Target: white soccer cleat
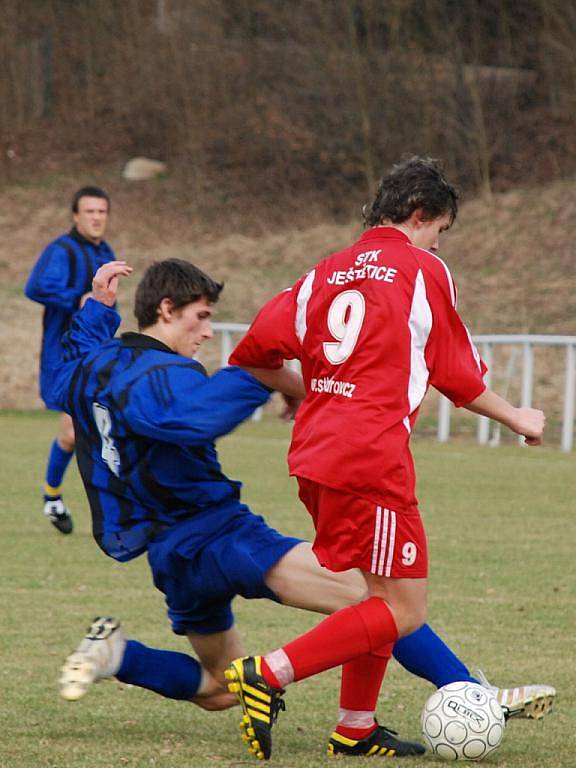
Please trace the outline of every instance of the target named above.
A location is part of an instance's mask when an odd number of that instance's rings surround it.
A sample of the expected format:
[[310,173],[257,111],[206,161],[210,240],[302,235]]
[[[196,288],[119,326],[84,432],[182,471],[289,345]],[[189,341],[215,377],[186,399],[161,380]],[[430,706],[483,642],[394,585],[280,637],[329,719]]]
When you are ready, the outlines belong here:
[[549,714],[552,709],[557,690],[552,686],[541,684],[526,685],[512,688],[499,688],[490,684],[482,670],[478,670],[478,678],[483,686],[493,693],[504,712],[506,720],[514,718],[525,718],[538,720]]
[[60,695],[68,701],[76,701],[85,695],[92,684],[102,679],[113,677],[120,668],[126,645],[126,638],[118,620],[111,617],[98,617],[93,622],[86,635],[77,648],[67,659],[62,668],[59,681]]

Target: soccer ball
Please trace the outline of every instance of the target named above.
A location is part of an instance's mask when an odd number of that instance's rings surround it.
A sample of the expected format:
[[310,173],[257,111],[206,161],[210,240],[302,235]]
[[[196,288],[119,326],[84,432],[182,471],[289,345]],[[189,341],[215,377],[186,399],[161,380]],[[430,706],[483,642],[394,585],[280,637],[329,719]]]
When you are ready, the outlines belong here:
[[436,691],[427,701],[422,712],[421,721],[422,733],[429,748],[433,754],[445,760],[466,760],[479,761],[494,751],[500,744],[504,736],[505,720],[503,712],[493,693],[479,684],[467,682],[456,682],[444,686]]

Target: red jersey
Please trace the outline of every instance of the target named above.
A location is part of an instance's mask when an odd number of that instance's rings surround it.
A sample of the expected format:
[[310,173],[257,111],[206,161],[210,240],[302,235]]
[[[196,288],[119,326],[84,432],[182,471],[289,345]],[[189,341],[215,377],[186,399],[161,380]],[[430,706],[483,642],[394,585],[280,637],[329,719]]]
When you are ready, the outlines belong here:
[[289,456],[290,473],[338,489],[343,489],[402,510],[416,505],[413,463],[409,448],[410,434],[428,386],[432,385],[458,406],[471,402],[485,390],[483,379],[486,368],[456,310],[456,289],[446,264],[433,253],[414,247],[403,232],[393,227],[377,227],[367,230],[355,245],[327,257],[292,287],[267,303],[231,356],[230,364],[269,368],[281,368],[284,359],[300,359],[307,395],[297,414]]

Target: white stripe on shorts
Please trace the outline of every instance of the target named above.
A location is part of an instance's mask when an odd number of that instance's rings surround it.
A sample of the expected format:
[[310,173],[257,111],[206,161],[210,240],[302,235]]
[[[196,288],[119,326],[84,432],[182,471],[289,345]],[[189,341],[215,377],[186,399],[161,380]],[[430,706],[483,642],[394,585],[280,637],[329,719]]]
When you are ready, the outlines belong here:
[[386,550],[386,543],[388,535],[389,523],[389,511],[386,507],[384,510],[384,516],[382,529],[382,533],[379,545],[380,549],[380,555],[378,564],[377,575],[383,575],[384,562]]
[[375,530],[373,546],[373,555],[371,569],[371,573],[376,573],[376,569],[378,560],[379,545],[380,537],[381,520],[382,516],[382,510],[379,505],[376,509],[376,515]]
[[373,555],[372,559],[371,572],[377,575],[384,575],[390,577],[393,560],[396,530],[396,514],[394,511],[378,506],[376,510],[375,531],[373,545]]
[[390,577],[393,560],[394,548],[395,544],[396,524],[396,513],[390,509],[390,531],[388,547],[388,555],[386,565],[386,569],[385,576]]

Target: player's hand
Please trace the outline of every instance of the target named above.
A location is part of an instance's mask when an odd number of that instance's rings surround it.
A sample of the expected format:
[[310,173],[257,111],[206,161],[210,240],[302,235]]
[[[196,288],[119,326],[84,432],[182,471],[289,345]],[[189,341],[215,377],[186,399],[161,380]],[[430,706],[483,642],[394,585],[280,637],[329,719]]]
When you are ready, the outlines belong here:
[[92,298],[107,306],[112,307],[116,302],[118,287],[118,280],[120,276],[129,276],[134,269],[124,261],[113,261],[107,263],[100,267],[96,273],[92,282]]
[[541,410],[530,408],[517,408],[514,428],[517,433],[524,436],[526,444],[532,446],[541,445],[546,421],[545,415]]
[[235,706],[238,704],[238,700],[236,696],[225,691],[204,695],[197,695],[190,699],[190,701],[206,711],[221,711]]
[[294,420],[296,413],[302,402],[302,399],[294,397],[281,393],[282,398],[284,402],[283,408],[279,417],[285,421],[290,421]]

